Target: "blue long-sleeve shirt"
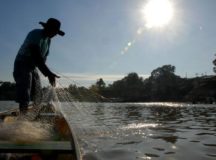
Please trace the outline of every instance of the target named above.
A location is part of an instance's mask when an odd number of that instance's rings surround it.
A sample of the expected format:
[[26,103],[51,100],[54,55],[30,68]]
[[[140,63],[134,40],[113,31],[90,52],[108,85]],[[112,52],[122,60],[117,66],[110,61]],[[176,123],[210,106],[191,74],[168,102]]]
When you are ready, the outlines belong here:
[[21,65],[25,67],[28,71],[32,71],[36,68],[34,67],[38,67],[42,73],[46,76],[51,72],[45,64],[46,59],[49,53],[49,49],[51,41],[51,39],[44,34],[44,30],[40,29],[35,29],[28,33],[28,34],[24,42],[19,50],[15,60],[14,70],[15,72],[18,67],[17,66]]

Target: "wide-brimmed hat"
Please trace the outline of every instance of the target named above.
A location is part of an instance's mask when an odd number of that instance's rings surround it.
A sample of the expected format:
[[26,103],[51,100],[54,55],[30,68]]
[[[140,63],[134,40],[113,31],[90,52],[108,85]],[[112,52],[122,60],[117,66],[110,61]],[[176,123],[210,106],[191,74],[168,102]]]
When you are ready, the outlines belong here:
[[39,22],[39,24],[40,24],[45,28],[49,29],[53,29],[57,30],[59,35],[63,36],[66,34],[64,32],[60,30],[61,22],[58,20],[54,18],[49,18],[46,23],[44,22]]

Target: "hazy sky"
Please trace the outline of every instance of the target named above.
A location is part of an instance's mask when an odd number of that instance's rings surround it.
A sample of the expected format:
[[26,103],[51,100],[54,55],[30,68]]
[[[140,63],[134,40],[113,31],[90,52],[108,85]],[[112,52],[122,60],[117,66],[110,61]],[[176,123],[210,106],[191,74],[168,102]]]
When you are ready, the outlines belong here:
[[[135,72],[141,75],[149,75],[152,70],[163,65],[168,64],[176,66],[176,74],[185,77],[185,76],[192,77],[197,73],[210,75],[214,74],[212,70],[213,66],[212,61],[216,52],[216,0],[170,0],[174,8],[174,16],[168,25],[158,28],[145,28],[145,23],[141,10],[148,0],[46,0],[24,0],[20,1],[8,0],[1,0],[0,5],[0,17],[1,21],[0,30],[0,80],[7,81],[13,81],[12,73],[14,60],[20,46],[23,42],[28,32],[36,28],[42,28],[37,22],[44,21],[51,17],[59,19],[62,23],[62,29],[67,34],[63,37],[55,37],[52,41],[50,52],[47,63],[53,71],[71,77],[77,84],[84,84],[86,79],[94,82],[100,77],[106,80],[111,80],[119,79],[131,72]],[[142,34],[137,34],[140,28],[144,29]],[[131,44],[127,52],[121,52]]]

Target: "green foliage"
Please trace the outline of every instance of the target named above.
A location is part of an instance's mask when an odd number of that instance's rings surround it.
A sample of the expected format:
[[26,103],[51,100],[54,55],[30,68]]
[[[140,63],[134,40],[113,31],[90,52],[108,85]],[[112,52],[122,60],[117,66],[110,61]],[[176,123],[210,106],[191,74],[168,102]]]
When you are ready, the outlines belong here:
[[[69,87],[67,88],[65,88],[65,90],[64,94],[69,92],[70,95],[69,95],[67,99],[61,100],[62,101],[82,101],[95,102],[102,101],[102,99],[101,95],[97,93],[100,90],[95,89],[95,87],[88,89],[84,87],[80,86],[82,87],[78,87],[75,85],[69,85]],[[58,97],[62,97],[62,93],[63,92],[58,92],[58,91],[57,89],[57,93],[61,93]],[[63,99],[64,98],[67,96],[63,95]],[[95,86],[94,84],[93,86]]]
[[[109,101],[114,100],[126,102],[136,102],[140,101],[144,102],[155,101],[184,101],[186,97],[193,98],[197,93],[201,93],[208,88],[212,89],[211,90],[211,96],[216,99],[216,94],[215,90],[216,86],[216,78],[211,79],[206,81],[205,77],[198,77],[189,79],[181,77],[175,74],[175,66],[169,65],[164,65],[153,70],[148,78],[144,79],[134,72],[130,73],[122,79],[115,81],[111,84],[107,85],[102,78],[98,79],[95,84],[92,84],[89,88],[81,87],[72,84],[65,88],[57,88],[56,90],[60,101],[89,101],[93,102],[104,101]],[[0,81],[0,100],[11,100],[15,99],[15,84],[13,83]]]
[[151,72],[151,76],[154,80],[155,79],[165,76],[165,77],[172,76],[176,76],[174,75],[175,71],[175,66],[169,65],[165,65],[161,67],[159,67]]
[[215,74],[216,72],[216,58],[215,61],[214,59],[212,63],[214,64],[213,70]]
[[0,81],[0,100],[14,100],[16,96],[15,89],[15,83],[8,82],[4,82]]
[[96,83],[90,86],[89,89],[92,94],[103,95],[107,95],[109,91],[108,90],[106,87],[106,84],[102,78],[101,78],[99,79],[98,79]]
[[101,78],[96,82],[96,86],[100,89],[104,89],[106,85],[102,78]]
[[90,90],[110,99],[116,99],[119,101],[133,102],[140,101],[183,101],[186,95],[193,89],[195,85],[194,80],[187,79],[179,77],[180,76],[175,75],[175,66],[169,65],[165,65],[157,68],[151,72],[151,76],[145,80],[136,73],[134,72],[130,73],[122,79],[113,82],[113,83],[106,87],[105,86],[101,87],[102,83],[102,79],[98,80],[95,85],[94,83],[90,88]]
[[132,72],[134,73],[130,73],[125,77],[121,80],[116,81],[111,85],[109,86],[112,94],[115,97],[122,99],[124,102],[124,100],[131,101],[136,101],[142,97],[141,90],[142,92],[143,84],[143,80],[142,78],[137,75],[139,74]]
[[152,71],[151,75],[149,78],[150,84],[151,82],[151,87],[150,91],[151,95],[151,99],[158,101],[162,101],[179,99],[179,85],[181,82],[181,78],[174,73],[175,71],[175,66],[169,65],[165,65],[163,66],[158,68]]

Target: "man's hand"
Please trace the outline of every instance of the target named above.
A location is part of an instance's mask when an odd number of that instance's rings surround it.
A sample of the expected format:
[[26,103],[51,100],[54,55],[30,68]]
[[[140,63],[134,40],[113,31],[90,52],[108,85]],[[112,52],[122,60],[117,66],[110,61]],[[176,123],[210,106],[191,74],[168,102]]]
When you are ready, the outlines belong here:
[[54,88],[56,85],[56,78],[60,78],[61,77],[53,73],[52,72],[49,76],[48,74],[48,78],[50,83]]

